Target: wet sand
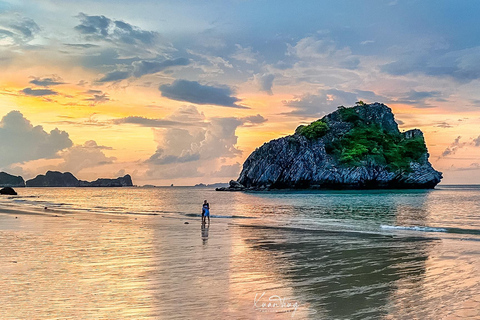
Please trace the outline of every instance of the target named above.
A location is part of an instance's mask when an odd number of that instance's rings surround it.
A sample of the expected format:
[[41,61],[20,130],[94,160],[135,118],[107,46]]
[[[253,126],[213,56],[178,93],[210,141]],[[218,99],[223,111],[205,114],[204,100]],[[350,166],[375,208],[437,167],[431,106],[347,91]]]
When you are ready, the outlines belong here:
[[260,219],[213,219],[209,228],[201,228],[200,217],[121,214],[103,214],[84,212],[67,213],[55,210],[40,210],[25,212],[0,208],[0,289],[0,319],[367,319],[474,319],[480,317],[478,257],[479,241],[408,233],[402,235],[316,230],[267,225]]
[[259,304],[274,294],[280,297],[290,294],[265,261],[258,260],[254,263],[266,263],[264,271],[249,269],[243,255],[246,249],[240,235],[227,219],[213,219],[209,228],[201,228],[200,218],[165,218],[160,216],[110,215],[85,213],[65,214],[52,211],[24,212],[0,209],[0,286],[2,290],[0,297],[0,319],[189,319],[193,318],[202,319],[291,319],[292,315],[301,319],[302,309],[286,303],[280,308]]

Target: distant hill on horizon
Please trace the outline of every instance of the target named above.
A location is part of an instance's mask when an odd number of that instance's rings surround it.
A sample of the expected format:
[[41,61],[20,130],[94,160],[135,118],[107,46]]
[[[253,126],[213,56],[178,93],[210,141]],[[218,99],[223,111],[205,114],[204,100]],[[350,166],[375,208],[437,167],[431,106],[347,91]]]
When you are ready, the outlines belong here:
[[15,176],[4,172],[0,172],[0,187],[123,187],[134,186],[130,175],[127,175],[113,179],[104,178],[100,178],[94,181],[89,182],[89,181],[78,180],[71,172],[47,171],[45,175],[38,175],[34,178],[26,181],[20,176]]

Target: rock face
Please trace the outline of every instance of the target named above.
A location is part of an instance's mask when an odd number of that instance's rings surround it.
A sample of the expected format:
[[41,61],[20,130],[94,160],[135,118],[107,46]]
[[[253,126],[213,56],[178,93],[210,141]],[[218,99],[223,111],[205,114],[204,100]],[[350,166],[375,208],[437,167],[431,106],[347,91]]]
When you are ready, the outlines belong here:
[[85,187],[120,187],[133,186],[132,180],[130,175],[126,174],[124,177],[120,177],[115,179],[103,179],[105,178],[98,179],[92,182],[89,182],[80,180],[80,185],[78,186]]
[[0,187],[25,187],[25,183],[24,179],[20,176],[15,176],[4,172],[0,172]]
[[5,195],[17,195],[17,193],[13,188],[9,187],[5,187],[1,189],[0,190],[0,194]]
[[47,171],[45,175],[38,175],[34,178],[30,180],[27,180],[26,185],[28,187],[79,187],[79,180],[72,174],[68,172],[63,173],[56,171]]
[[231,180],[228,187],[219,187],[214,190],[219,191],[244,191],[245,189],[245,187],[241,184],[238,182],[234,180]]
[[95,181],[91,182],[79,180],[72,174],[68,172],[63,173],[55,171],[47,171],[46,175],[39,175],[33,179],[27,181],[26,184],[27,187],[118,187],[133,186],[132,180],[130,175],[126,175],[115,179],[98,179]]
[[[428,160],[428,155],[422,131],[414,129],[401,134],[390,108],[380,103],[362,104],[350,108],[343,107],[308,126],[300,126],[293,135],[270,141],[254,151],[245,162],[237,183],[248,190],[256,190],[294,188],[303,189],[307,188],[330,189],[375,189],[390,188],[395,189],[434,188],[442,178],[442,173],[434,170]],[[241,189],[231,184],[226,190]]]

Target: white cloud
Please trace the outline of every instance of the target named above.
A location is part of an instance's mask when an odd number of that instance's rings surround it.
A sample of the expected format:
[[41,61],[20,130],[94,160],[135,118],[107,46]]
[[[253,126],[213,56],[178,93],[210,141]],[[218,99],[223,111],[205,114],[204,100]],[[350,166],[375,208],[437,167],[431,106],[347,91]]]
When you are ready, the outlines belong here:
[[284,114],[289,115],[293,115],[306,118],[311,117],[319,117],[336,110],[337,107],[342,105],[347,106],[353,105],[356,101],[363,100],[367,102],[380,101],[385,101],[386,98],[377,95],[371,91],[366,91],[356,90],[352,92],[334,89],[330,89],[326,90],[320,90],[314,94],[306,94],[287,101],[282,102],[293,110]]
[[157,151],[145,162],[149,167],[147,178],[155,177],[164,179],[186,177],[184,172],[189,172],[196,176],[211,175],[213,169],[216,176],[232,176],[232,172],[237,170],[238,166],[225,166],[215,170],[220,159],[234,158],[242,155],[242,151],[238,148],[236,131],[239,126],[252,126],[264,123],[267,119],[258,114],[241,118],[232,117],[220,118],[212,118],[206,123],[204,115],[193,106],[181,108],[167,118],[173,120],[186,123],[202,123],[202,126],[190,126],[183,128],[154,129],[156,140],[158,144]]
[[318,39],[314,37],[306,37],[297,42],[295,46],[287,45],[287,55],[295,56],[308,64],[330,66],[328,67],[334,66],[347,69],[357,69],[360,62],[358,57],[354,55],[349,47],[338,49],[334,41],[327,38],[323,39]]
[[238,44],[236,44],[236,51],[231,57],[236,60],[246,62],[244,63],[251,64],[256,64],[258,59],[258,53],[253,52],[253,51],[252,47],[247,47],[245,48]]
[[212,55],[202,53],[191,50],[187,50],[188,53],[197,57],[197,59],[193,61],[194,66],[199,68],[206,74],[213,75],[224,74],[226,69],[233,69],[233,65],[229,61],[223,57]]
[[0,123],[0,166],[3,167],[16,163],[20,163],[32,160],[54,158],[58,157],[58,152],[66,148],[70,147],[72,143],[67,132],[57,129],[51,130],[49,134],[44,130],[42,126],[33,126],[30,121],[25,118],[19,111],[12,111],[3,117]]
[[77,145],[70,148],[61,153],[61,157],[65,160],[57,167],[57,170],[70,172],[76,174],[83,169],[93,167],[114,163],[115,157],[108,157],[104,154],[103,150],[108,150],[112,148],[104,146],[99,146],[94,140],[90,140],[81,145]]
[[25,44],[34,39],[35,36],[40,30],[39,26],[31,19],[23,17],[18,14],[5,13],[0,16],[0,46],[7,46],[20,45]]
[[210,174],[214,177],[233,178],[237,178],[240,172],[240,163],[236,162],[236,163],[229,165],[222,165],[219,170],[216,171]]

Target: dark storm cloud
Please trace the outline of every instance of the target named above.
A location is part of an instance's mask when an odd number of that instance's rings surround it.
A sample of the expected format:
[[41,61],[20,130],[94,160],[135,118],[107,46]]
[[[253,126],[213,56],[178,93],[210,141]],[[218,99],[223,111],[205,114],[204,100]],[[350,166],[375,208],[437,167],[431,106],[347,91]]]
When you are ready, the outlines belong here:
[[429,98],[438,97],[442,94],[441,93],[440,91],[419,91],[411,90],[406,97],[406,99],[411,100],[420,100]]
[[107,102],[111,100],[110,99],[107,94],[99,90],[89,90],[85,93],[87,94],[91,94],[91,97],[83,99],[85,101],[90,101],[92,106],[93,105],[94,105]]
[[439,91],[419,91],[411,90],[403,94],[400,98],[395,101],[397,103],[409,104],[417,108],[432,108],[437,106],[432,105],[425,100],[445,101],[442,97],[442,93]]
[[173,100],[184,101],[199,104],[205,104],[247,109],[247,107],[236,104],[241,100],[233,95],[233,91],[227,86],[217,87],[215,86],[203,85],[196,81],[180,80],[176,80],[171,84],[160,85],[159,89],[162,93],[162,96],[169,98]]
[[127,67],[128,70],[117,70],[110,72],[106,74],[101,78],[96,81],[99,82],[112,82],[124,80],[129,78],[133,76],[137,78],[141,77],[144,75],[153,74],[158,72],[163,71],[169,68],[177,66],[186,66],[191,62],[187,59],[183,58],[178,58],[171,60],[155,61],[151,61],[141,60],[132,62],[130,66]]
[[86,43],[81,43],[77,44],[65,43],[64,45],[68,47],[77,48],[87,49],[92,48],[98,47],[100,46],[92,44]]
[[459,136],[453,140],[455,141],[453,142],[444,150],[439,158],[439,159],[451,155],[455,154],[458,150],[466,146],[467,143],[465,142],[460,142],[461,136]]
[[476,147],[480,147],[480,134],[478,137],[473,139],[472,144]]
[[158,165],[162,165],[176,163],[184,163],[194,161],[196,161],[200,159],[200,155],[199,153],[183,155],[182,156],[168,155],[164,155],[164,150],[162,149],[157,149],[157,151],[145,162],[151,164]]
[[449,128],[453,127],[452,125],[446,122],[442,122],[438,124],[433,127],[445,128]]
[[130,77],[130,72],[126,71],[113,71],[109,73],[108,73],[104,76],[101,78],[96,81],[98,82],[111,82],[120,81],[126,79]]
[[153,119],[137,116],[130,116],[128,117],[113,120],[114,125],[115,124],[136,124],[141,126],[150,127],[159,127],[163,128],[168,127],[174,127],[180,125],[186,125],[186,124],[175,121],[168,120],[162,119]]
[[29,88],[27,87],[20,91],[23,92],[25,95],[30,96],[34,96],[38,97],[41,96],[56,95],[58,94],[56,91],[48,89],[35,89]]
[[112,20],[102,15],[100,16],[90,16],[81,12],[78,17],[81,21],[79,25],[75,26],[75,30],[76,30],[87,37],[87,39],[120,42],[127,44],[137,44],[139,43],[148,45],[152,43],[157,34],[155,32],[142,30],[125,22],[117,20]]
[[53,76],[51,77],[46,77],[42,78],[38,77],[33,77],[35,78],[28,83],[30,83],[39,86],[47,87],[52,86],[58,85],[65,84],[62,79],[57,76]]
[[101,35],[105,37],[108,36],[108,28],[111,22],[112,21],[104,16],[89,16],[85,14],[80,13],[78,17],[82,21],[81,24],[76,26],[75,29],[80,32],[84,34],[97,34]]
[[239,119],[245,124],[259,124],[263,123],[267,121],[268,120],[259,114],[256,114],[258,115],[244,117]]
[[431,50],[422,54],[411,53],[403,56],[399,59],[393,62],[381,66],[381,70],[386,73],[393,75],[404,75],[412,73],[418,73],[438,77],[445,76],[453,78],[460,82],[469,82],[476,79],[480,79],[480,59],[477,58],[480,54],[480,46],[466,49],[446,52],[437,50]]
[[132,44],[139,41],[145,44],[151,44],[156,34],[155,32],[147,31],[142,30],[129,24],[122,21],[114,21],[115,27],[114,34],[123,42],[128,44]]
[[187,58],[178,58],[171,60],[166,60],[161,62],[155,61],[139,61],[133,62],[133,76],[140,77],[144,75],[156,73],[164,70],[170,67],[179,66],[185,66],[191,63]]
[[458,150],[468,146],[471,145],[475,147],[480,147],[480,136],[474,138],[470,141],[466,142],[460,142],[461,136],[456,137],[453,142],[443,151],[441,155],[438,159],[452,155],[454,155]]
[[82,65],[88,68],[94,69],[96,70],[100,67],[111,66],[113,67],[117,65],[124,65],[131,64],[136,59],[130,58],[126,59],[120,58],[120,55],[117,49],[111,48],[105,48],[88,55],[82,56],[80,57]]

